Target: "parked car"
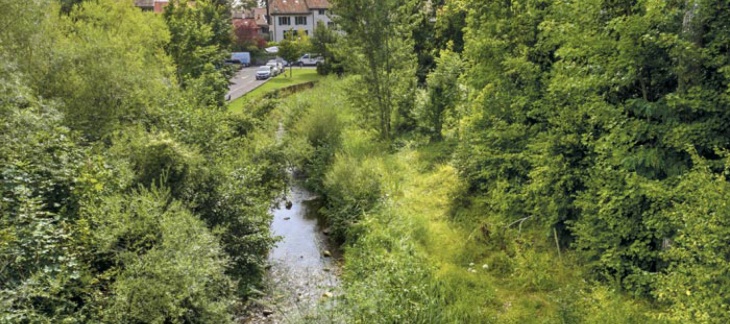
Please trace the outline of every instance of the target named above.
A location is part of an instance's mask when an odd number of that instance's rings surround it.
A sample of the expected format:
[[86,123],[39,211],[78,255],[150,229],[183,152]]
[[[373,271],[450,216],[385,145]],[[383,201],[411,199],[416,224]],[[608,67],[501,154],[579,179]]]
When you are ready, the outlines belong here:
[[319,55],[315,54],[306,53],[301,57],[300,58],[295,64],[301,66],[315,66],[323,62],[324,62],[324,58]]
[[267,66],[262,66],[257,69],[256,74],[256,79],[259,80],[267,79],[271,77],[272,75],[272,71],[270,66],[266,65]]
[[271,67],[272,69],[272,73],[274,76],[282,73],[283,71],[283,65],[275,60],[269,60],[266,65]]
[[275,60],[281,64],[285,67],[289,67],[290,65],[291,64],[282,58],[278,57]]

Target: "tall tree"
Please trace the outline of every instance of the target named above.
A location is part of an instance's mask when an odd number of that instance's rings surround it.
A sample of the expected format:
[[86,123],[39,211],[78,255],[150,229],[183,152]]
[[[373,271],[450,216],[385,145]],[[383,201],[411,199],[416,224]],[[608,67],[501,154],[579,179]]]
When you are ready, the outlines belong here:
[[302,55],[306,51],[311,47],[311,44],[308,37],[304,32],[301,31],[296,33],[291,33],[280,43],[279,48],[279,55],[285,60],[289,62],[289,66],[290,78],[292,75],[292,69],[295,63]]
[[453,43],[453,51],[459,53],[463,52],[464,46],[464,29],[466,26],[467,8],[466,6],[468,1],[462,0],[439,0],[434,2],[436,9],[436,22],[434,28],[435,49],[445,49],[450,41]]
[[393,117],[397,115],[406,115],[411,107],[414,92],[416,60],[413,51],[412,34],[414,27],[411,15],[419,2],[415,0],[400,1],[392,0],[332,0],[333,10],[338,28],[345,32],[343,46],[339,52],[339,57],[345,61],[348,68],[362,79],[363,87],[352,92],[352,98],[362,110],[363,115],[378,131],[381,138],[387,140],[393,136]]
[[193,6],[186,0],[172,1],[165,9],[164,17],[171,35],[170,41],[166,48],[167,52],[172,58],[177,67],[178,82],[185,88],[194,88],[196,93],[194,96],[198,102],[210,106],[217,106],[222,107],[225,103],[225,95],[228,90],[228,77],[222,69],[218,69],[229,55],[233,37],[233,31],[230,21],[230,3],[226,0],[197,0]]

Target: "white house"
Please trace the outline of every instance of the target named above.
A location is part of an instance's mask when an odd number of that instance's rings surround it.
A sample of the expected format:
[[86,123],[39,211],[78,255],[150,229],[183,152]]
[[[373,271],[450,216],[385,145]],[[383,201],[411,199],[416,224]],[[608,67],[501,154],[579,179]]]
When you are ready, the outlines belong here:
[[283,40],[286,34],[302,30],[311,37],[318,22],[322,21],[326,25],[331,25],[331,21],[329,15],[330,4],[328,0],[269,0],[269,11],[271,27],[270,30],[272,40],[278,42]]

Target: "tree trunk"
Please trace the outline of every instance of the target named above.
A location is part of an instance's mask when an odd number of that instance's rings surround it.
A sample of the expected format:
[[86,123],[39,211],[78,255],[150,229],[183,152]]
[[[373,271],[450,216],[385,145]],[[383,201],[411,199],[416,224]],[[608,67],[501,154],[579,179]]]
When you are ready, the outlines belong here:
[[[682,30],[680,35],[682,39],[690,43],[698,48],[702,47],[703,28],[700,17],[698,17],[700,7],[699,0],[686,0],[685,3],[686,8],[682,25]],[[685,92],[699,81],[701,77],[700,73],[701,65],[698,57],[693,56],[691,50],[686,50],[680,58],[680,71],[678,77],[678,90],[681,94]]]

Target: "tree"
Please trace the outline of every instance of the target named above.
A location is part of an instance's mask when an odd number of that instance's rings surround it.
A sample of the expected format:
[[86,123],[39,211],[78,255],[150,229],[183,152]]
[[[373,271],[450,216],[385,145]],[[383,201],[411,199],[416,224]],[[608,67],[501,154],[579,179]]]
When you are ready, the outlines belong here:
[[466,5],[468,1],[460,0],[441,0],[434,1],[434,5],[438,6],[436,13],[436,22],[434,28],[435,49],[446,49],[449,42],[453,43],[453,51],[460,54],[464,48],[464,29],[466,25],[467,10]]
[[163,21],[156,17],[142,12],[130,3],[114,1],[86,1],[74,6],[68,16],[49,17],[38,21],[39,29],[45,35],[43,40],[37,39],[19,62],[30,79],[29,84],[40,96],[64,103],[58,107],[64,115],[66,125],[83,134],[89,141],[94,141],[122,128],[129,123],[140,123],[154,108],[162,93],[171,92],[170,82],[176,79],[170,68],[169,58],[160,48],[170,40]]
[[0,306],[0,322],[48,322],[77,321],[82,317],[74,311],[84,304],[80,296],[82,291],[87,288],[82,276],[86,275],[84,260],[84,249],[80,246],[75,226],[78,217],[77,213],[84,186],[82,178],[83,161],[90,157],[85,150],[74,143],[75,134],[62,125],[62,116],[58,110],[31,95],[32,91],[18,82],[24,78],[10,67],[9,61],[4,60],[0,65],[0,139],[3,144],[0,148],[0,233]]
[[336,57],[333,48],[337,44],[341,37],[335,30],[325,25],[322,21],[318,21],[317,25],[315,28],[312,38],[310,40],[312,44],[312,52],[322,55],[325,61],[317,65],[318,73],[324,75],[334,72],[341,74],[344,72],[340,62]]
[[300,32],[295,34],[291,34],[279,43],[279,55],[285,60],[289,63],[290,78],[292,75],[292,68],[295,63],[301,56],[311,45],[308,36],[302,32]]
[[92,243],[88,248],[97,255],[95,273],[100,283],[109,289],[107,296],[97,297],[99,322],[143,322],[148,323],[179,322],[211,322],[222,323],[230,321],[229,306],[232,300],[233,282],[225,273],[229,261],[219,245],[219,238],[212,234],[203,221],[194,216],[181,202],[169,199],[164,191],[154,189],[139,191],[124,195],[111,195],[94,204],[88,204],[82,212],[85,223],[94,230],[88,234]]
[[670,302],[672,306],[668,310],[671,319],[680,322],[724,323],[730,321],[730,315],[727,310],[730,299],[730,248],[727,243],[727,239],[730,235],[730,208],[727,203],[730,198],[730,186],[726,178],[727,170],[724,175],[714,174],[706,161],[693,152],[693,157],[696,167],[680,181],[676,187],[656,193],[672,200],[672,207],[664,210],[666,220],[678,231],[673,240],[664,240],[662,256],[669,264],[660,276],[654,295],[661,301]]
[[436,60],[436,69],[427,76],[427,102],[424,110],[421,115],[421,124],[429,130],[433,141],[438,141],[442,139],[442,129],[446,118],[453,113],[455,107],[461,99],[461,91],[458,81],[463,69],[463,64],[462,59],[458,53],[454,53],[449,48],[441,51],[440,55]]
[[266,47],[266,40],[259,35],[259,30],[258,25],[247,19],[234,20],[234,34],[235,40],[234,44],[237,49],[242,50],[246,50],[254,47],[259,49]]
[[230,5],[228,1],[218,0],[207,0],[195,1],[195,5],[190,5],[187,0],[172,1],[165,9],[164,17],[171,35],[170,42],[166,45],[166,50],[176,64],[178,80],[183,88],[188,88],[195,83],[196,88],[206,92],[193,94],[193,98],[198,98],[198,102],[205,105],[221,107],[225,106],[225,95],[228,91],[228,76],[219,68],[228,57],[232,41],[232,28],[230,22]]
[[336,24],[345,34],[341,49],[338,56],[346,62],[346,66],[362,79],[363,89],[352,89],[352,99],[361,110],[364,119],[376,128],[383,140],[390,140],[393,134],[393,116],[408,117],[414,100],[416,59],[413,53],[412,31],[414,27],[410,17],[419,3],[415,0],[402,1],[388,0],[332,0]]
[[[691,250],[685,237],[676,236],[685,231],[679,221],[671,223],[673,207],[689,198],[678,193],[668,194],[700,160],[712,174],[724,172],[722,152],[730,141],[726,126],[730,121],[727,96],[728,79],[726,50],[730,45],[726,21],[730,13],[716,1],[601,1],[559,2],[543,0],[519,1],[450,1],[468,11],[464,33],[464,58],[472,63],[467,77],[472,113],[466,117],[456,163],[474,193],[482,198],[495,219],[530,219],[545,234],[559,233],[561,245],[574,247],[594,278],[613,281],[636,296],[656,296],[658,274],[677,270],[677,282],[701,285],[696,273],[686,276],[685,263],[668,264],[664,257],[668,242],[682,239],[682,249]],[[725,301],[701,295],[684,300],[673,290],[671,300],[696,307],[706,298],[710,310]],[[708,286],[721,284],[709,279]]]
[[[227,79],[216,77],[216,66],[211,63],[202,64],[200,77],[187,79],[185,91],[176,80],[176,67],[164,50],[171,40],[162,18],[142,12],[129,1],[104,0],[82,1],[70,7],[68,15],[58,13],[59,5],[55,1],[37,0],[18,5],[13,1],[1,2],[14,12],[0,11],[0,130],[0,270],[0,322],[231,322],[232,285],[238,282],[240,297],[245,297],[262,275],[267,252],[274,242],[269,233],[271,199],[284,185],[283,159],[272,139],[256,139],[256,145],[243,138],[250,123],[229,116],[225,111],[207,109],[212,87],[227,87]],[[179,31],[189,28],[186,21],[176,21]],[[215,32],[203,33],[215,38]]]

